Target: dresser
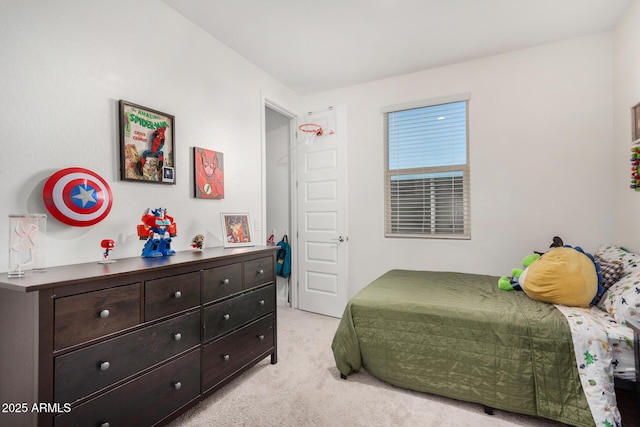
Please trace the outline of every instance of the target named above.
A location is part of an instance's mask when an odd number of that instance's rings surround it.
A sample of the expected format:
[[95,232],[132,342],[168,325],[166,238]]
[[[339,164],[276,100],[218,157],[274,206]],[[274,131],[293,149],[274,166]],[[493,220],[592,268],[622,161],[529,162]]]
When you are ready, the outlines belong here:
[[0,277],[0,323],[4,332],[0,344],[0,425],[23,426],[148,426],[165,424],[268,356],[272,364],[277,363],[275,276],[276,248],[256,246],[236,248],[208,248],[201,251],[185,251],[169,257],[120,259],[110,264],[88,263],[48,268],[46,272],[9,279],[4,272]]

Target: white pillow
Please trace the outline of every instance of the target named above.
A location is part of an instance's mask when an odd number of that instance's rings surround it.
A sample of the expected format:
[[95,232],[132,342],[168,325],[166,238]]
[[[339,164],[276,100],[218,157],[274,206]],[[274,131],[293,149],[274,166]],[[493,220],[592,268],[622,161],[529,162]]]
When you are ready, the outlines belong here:
[[640,327],[640,255],[615,246],[604,246],[596,252],[596,255],[608,262],[618,261],[623,264],[623,275],[620,280],[607,290],[598,303],[598,307],[612,315],[617,322],[624,324],[631,323],[635,326]]
[[593,255],[599,257],[608,262],[620,262],[623,266],[623,274],[626,275],[632,273],[640,272],[640,255],[629,251],[623,248],[609,245],[604,245]]

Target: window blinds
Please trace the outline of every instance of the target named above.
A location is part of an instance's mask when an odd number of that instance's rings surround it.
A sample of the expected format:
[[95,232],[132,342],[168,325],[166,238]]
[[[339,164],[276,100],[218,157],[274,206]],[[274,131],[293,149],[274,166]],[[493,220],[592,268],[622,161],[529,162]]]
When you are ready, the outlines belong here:
[[468,104],[467,100],[387,112],[385,114],[385,130],[386,154],[385,165],[385,235],[395,237],[469,238],[469,177],[467,117]]

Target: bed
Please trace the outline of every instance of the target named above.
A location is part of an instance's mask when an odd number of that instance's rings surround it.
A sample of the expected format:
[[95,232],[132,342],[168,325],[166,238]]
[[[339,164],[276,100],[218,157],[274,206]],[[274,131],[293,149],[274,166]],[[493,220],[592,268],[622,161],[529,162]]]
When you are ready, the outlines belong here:
[[[362,368],[374,376],[396,386],[481,404],[486,407],[543,417],[576,426],[591,426],[609,421],[614,426],[619,420],[612,378],[624,371],[624,383],[632,389],[637,385],[631,380],[638,375],[633,354],[633,342],[621,336],[615,345],[607,337],[610,333],[596,339],[578,338],[580,346],[574,344],[574,335],[585,325],[589,310],[596,310],[596,316],[602,316],[603,322],[628,326],[627,321],[617,322],[614,316],[623,312],[610,309],[616,303],[615,293],[629,286],[612,286],[605,295],[600,308],[562,310],[553,305],[534,301],[522,292],[499,290],[496,276],[449,272],[390,270],[363,289],[349,301],[335,335],[332,345],[336,365],[344,378]],[[626,277],[640,278],[640,255],[637,266]],[[592,350],[581,345],[598,345],[598,355]],[[615,349],[628,349],[624,358]],[[612,253],[601,253],[605,256],[614,257]],[[639,349],[636,336],[635,353]],[[593,369],[588,374],[582,369]]]

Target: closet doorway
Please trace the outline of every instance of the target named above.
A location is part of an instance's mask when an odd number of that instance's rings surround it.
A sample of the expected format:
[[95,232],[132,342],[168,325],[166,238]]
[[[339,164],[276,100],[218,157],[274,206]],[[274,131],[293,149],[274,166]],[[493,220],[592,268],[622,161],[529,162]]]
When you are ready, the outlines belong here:
[[299,117],[263,98],[264,120],[263,207],[266,240],[272,233],[276,244],[287,234],[291,252],[291,276],[287,278],[277,276],[276,291],[278,304],[287,304],[294,308],[340,318],[347,303],[348,279],[348,240],[346,202],[346,107],[342,105],[307,114],[327,128],[327,134],[318,136],[318,144],[301,139],[297,134]]
[[[286,234],[293,253],[294,239],[291,233],[293,228],[292,211],[291,145],[296,120],[294,115],[269,102],[265,102],[264,112],[265,136],[265,160],[266,228],[265,233],[267,237],[274,235],[274,243],[278,243]],[[277,303],[297,307],[295,291],[291,285],[295,282],[293,277],[286,278],[277,276],[276,287]]]

